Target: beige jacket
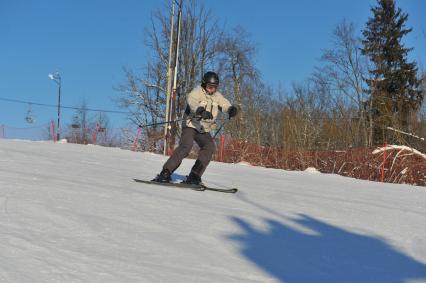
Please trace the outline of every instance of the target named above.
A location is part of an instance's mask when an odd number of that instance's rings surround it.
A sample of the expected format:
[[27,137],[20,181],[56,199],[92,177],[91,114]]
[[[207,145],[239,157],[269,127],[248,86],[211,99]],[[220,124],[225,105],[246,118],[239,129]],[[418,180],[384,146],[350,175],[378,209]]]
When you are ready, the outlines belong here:
[[[191,91],[187,96],[187,107],[183,117],[182,127],[188,127],[195,128],[199,132],[204,133],[213,131],[216,127],[216,121],[219,111],[223,112],[227,112],[231,104],[221,93],[217,91],[210,96],[200,85]],[[208,111],[212,113],[213,119],[206,120],[195,117],[195,113],[198,107],[202,106],[204,108]]]

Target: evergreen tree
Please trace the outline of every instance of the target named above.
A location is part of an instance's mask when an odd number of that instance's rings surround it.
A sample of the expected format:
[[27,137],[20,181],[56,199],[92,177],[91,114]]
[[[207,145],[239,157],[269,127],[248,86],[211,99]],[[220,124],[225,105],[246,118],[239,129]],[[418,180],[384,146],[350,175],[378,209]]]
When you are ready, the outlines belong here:
[[[409,122],[409,118],[411,114],[420,108],[423,98],[422,92],[420,90],[420,81],[417,77],[417,67],[415,62],[408,62],[407,55],[413,48],[405,48],[401,39],[413,29],[406,28],[405,24],[408,18],[408,14],[403,13],[400,8],[397,8],[394,0],[378,0],[378,6],[370,8],[374,16],[367,21],[363,36],[364,36],[362,53],[370,58],[372,65],[370,71],[371,79],[367,80],[372,101],[374,141],[377,144],[382,143],[386,137],[386,127],[391,127],[406,131],[410,131]],[[389,135],[388,142],[396,141]]]

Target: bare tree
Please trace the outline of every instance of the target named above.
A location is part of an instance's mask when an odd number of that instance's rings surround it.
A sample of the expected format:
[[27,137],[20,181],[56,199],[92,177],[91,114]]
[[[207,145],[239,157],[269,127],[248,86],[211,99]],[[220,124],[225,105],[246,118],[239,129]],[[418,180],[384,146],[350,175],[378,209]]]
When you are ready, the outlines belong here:
[[67,129],[66,138],[69,141],[73,143],[78,143],[85,144],[89,143],[90,137],[90,122],[88,113],[88,109],[86,100],[83,100],[80,105],[76,111],[71,123],[67,125]]
[[[219,62],[219,69],[224,81],[222,85],[223,90],[232,96],[231,100],[241,108],[245,108],[245,106],[252,106],[252,97],[258,89],[256,85],[259,85],[259,76],[258,71],[255,67],[253,59],[256,52],[255,46],[251,41],[248,33],[242,27],[237,27],[230,33],[225,35],[219,46],[220,55]],[[247,131],[250,126],[248,124],[248,118],[243,110],[238,117],[235,127],[236,136],[240,139],[247,139]]]
[[[121,93],[117,103],[131,112],[129,119],[134,125],[158,123],[164,120],[166,103],[168,62],[170,40],[175,47],[177,38],[170,38],[170,15],[171,7],[166,3],[166,9],[162,9],[153,13],[150,27],[145,30],[146,38],[145,46],[150,50],[150,56],[142,74],[137,74],[133,71],[125,68],[126,82],[116,88]],[[207,69],[215,69],[215,59],[217,51],[217,45],[222,35],[223,31],[214,20],[210,12],[205,9],[203,5],[194,0],[186,1],[183,10],[179,52],[179,63],[177,82],[177,117],[181,114],[182,107],[185,102],[185,95],[199,82],[203,72]],[[145,135],[156,137],[152,142],[156,143],[160,138],[163,131],[163,125],[159,124],[148,128],[144,128]],[[157,148],[154,144],[151,148]]]
[[118,137],[111,127],[109,118],[106,113],[102,112],[98,112],[93,118],[93,122],[90,123],[90,128],[92,133],[95,138],[95,141],[97,145],[107,146],[111,147],[121,145]]
[[195,87],[199,83],[202,76],[206,71],[217,69],[216,61],[218,50],[218,46],[222,39],[224,32],[217,22],[213,17],[212,13],[203,6],[192,0],[186,6],[182,24],[182,31],[180,47],[180,68],[178,74],[178,85],[182,93],[187,93]]
[[366,91],[365,79],[368,73],[367,68],[367,58],[362,55],[360,50],[361,42],[355,35],[354,25],[344,20],[336,26],[333,35],[333,39],[334,47],[323,51],[322,59],[326,64],[324,67],[318,68],[314,75],[314,79],[319,84],[323,85],[333,96],[338,104],[345,104],[349,106],[353,105],[357,110],[356,117],[352,118],[358,122],[354,124],[356,128],[355,132],[360,133],[362,138],[357,141],[357,144],[366,146],[371,144],[372,138],[372,133],[368,124],[371,119],[368,119],[368,95]]
[[52,124],[51,122],[48,122],[42,133],[42,135],[43,139],[48,140],[53,140],[54,138],[52,134],[53,133]]

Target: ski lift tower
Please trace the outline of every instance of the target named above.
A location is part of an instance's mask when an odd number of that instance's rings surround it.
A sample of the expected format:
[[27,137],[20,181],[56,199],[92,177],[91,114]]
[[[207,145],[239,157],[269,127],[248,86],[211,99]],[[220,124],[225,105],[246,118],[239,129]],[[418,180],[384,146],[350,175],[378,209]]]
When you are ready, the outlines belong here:
[[59,73],[57,72],[53,73],[55,74],[48,74],[48,78],[56,82],[58,86],[58,113],[57,132],[57,139],[55,140],[59,141],[60,139],[60,111],[61,93],[61,78]]
[[[172,9],[170,29],[169,57],[168,65],[167,82],[166,107],[164,137],[165,135],[164,144],[164,150],[163,154],[167,156],[167,153],[172,151],[174,144],[173,121],[175,117],[176,99],[177,77],[179,54],[180,35],[181,31],[182,11],[183,0],[180,0],[178,4],[177,0],[172,0]],[[176,30],[177,30],[176,39],[174,36],[174,30],[175,4],[179,5],[178,6],[178,16]]]

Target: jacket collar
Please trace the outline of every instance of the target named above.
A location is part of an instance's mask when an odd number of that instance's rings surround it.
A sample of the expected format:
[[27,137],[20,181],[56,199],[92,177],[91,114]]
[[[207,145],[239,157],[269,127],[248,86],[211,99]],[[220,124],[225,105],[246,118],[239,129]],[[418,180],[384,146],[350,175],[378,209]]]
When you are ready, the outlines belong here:
[[217,92],[217,89],[214,93],[210,94],[204,89],[205,88],[200,85],[200,87],[205,95],[208,97],[210,97],[214,96]]

